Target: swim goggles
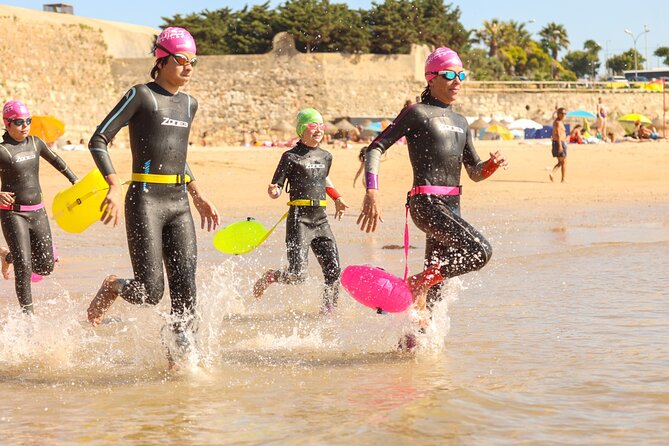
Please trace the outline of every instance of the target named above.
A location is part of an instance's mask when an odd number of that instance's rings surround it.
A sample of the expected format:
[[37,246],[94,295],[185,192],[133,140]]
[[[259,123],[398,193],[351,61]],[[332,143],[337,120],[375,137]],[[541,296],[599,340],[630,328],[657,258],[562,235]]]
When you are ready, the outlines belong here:
[[185,55],[180,53],[173,53],[161,45],[156,43],[155,47],[164,51],[169,55],[173,57],[174,61],[181,66],[185,66],[189,64],[194,67],[195,67],[198,61],[197,56],[190,59]]
[[24,119],[22,118],[18,118],[20,119],[9,119],[8,121],[15,124],[18,128],[19,127],[25,124],[27,125],[31,125],[32,121],[32,118],[28,118]]
[[440,71],[426,72],[426,74],[430,74],[439,75],[443,77],[445,79],[450,81],[455,79],[457,77],[460,81],[464,81],[466,77],[466,73],[463,71],[457,72],[450,70],[443,70],[445,71]]
[[307,123],[305,126],[311,130],[313,131],[315,130],[319,130],[324,131],[326,127],[327,126],[323,123],[322,123],[310,122],[312,123]]

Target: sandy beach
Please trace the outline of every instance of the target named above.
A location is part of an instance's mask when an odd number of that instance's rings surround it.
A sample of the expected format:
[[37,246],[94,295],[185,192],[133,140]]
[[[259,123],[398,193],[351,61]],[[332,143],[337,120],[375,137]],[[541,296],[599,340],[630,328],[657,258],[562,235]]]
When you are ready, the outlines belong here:
[[[476,149],[482,159],[486,159],[491,151],[501,150],[510,162],[508,170],[500,169],[488,180],[475,184],[463,173],[463,213],[468,209],[503,208],[541,208],[548,212],[553,208],[557,214],[567,212],[572,206],[602,206],[611,205],[669,203],[669,182],[666,171],[666,161],[669,156],[669,142],[626,143],[569,146],[567,184],[551,183],[547,174],[556,161],[550,154],[550,146],[546,143],[519,141],[476,141]],[[282,211],[285,206],[284,199],[270,200],[266,193],[266,187],[285,148],[239,147],[194,147],[189,150],[188,161],[202,189],[217,206],[224,217],[224,223],[260,207]],[[384,209],[388,212],[395,212],[403,206],[406,192],[411,185],[411,170],[405,145],[395,145],[389,149],[381,167],[380,184]],[[351,212],[357,212],[361,205],[364,192],[360,184],[353,188],[353,179],[359,165],[357,157],[361,144],[349,149],[323,147],[333,152],[334,158],[330,177],[351,208]],[[49,165],[43,165],[41,179],[46,202],[50,204],[54,194],[67,185]],[[62,152],[58,152],[80,177],[95,166],[89,152]],[[123,178],[129,178],[130,150],[113,149],[111,153],[114,165]]]

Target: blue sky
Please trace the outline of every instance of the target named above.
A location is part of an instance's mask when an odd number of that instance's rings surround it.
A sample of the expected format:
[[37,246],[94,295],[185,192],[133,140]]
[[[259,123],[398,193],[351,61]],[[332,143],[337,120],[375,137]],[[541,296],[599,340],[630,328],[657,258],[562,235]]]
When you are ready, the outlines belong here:
[[[481,27],[482,21],[494,18],[524,22],[535,21],[526,25],[527,30],[536,35],[547,23],[553,21],[565,26],[571,43],[570,50],[581,50],[586,39],[593,39],[602,46],[602,58],[623,52],[635,46],[633,37],[624,32],[627,28],[637,37],[636,48],[643,56],[647,53],[650,60],[650,69],[661,65],[661,60],[651,55],[658,46],[669,46],[669,27],[667,23],[667,15],[660,3],[638,3],[628,0],[567,0],[548,2],[540,0],[527,1],[515,0],[450,0],[451,5],[461,8],[461,21],[468,30]],[[214,10],[227,6],[238,10],[246,4],[262,4],[263,0],[192,0],[184,1],[162,0],[124,0],[102,1],[95,0],[77,1],[69,1],[77,15],[149,26],[157,28],[163,23],[161,17],[200,11],[207,9]],[[2,4],[41,10],[44,1],[21,0],[17,1],[6,1]],[[347,4],[352,8],[370,9],[372,2],[368,0],[348,0]],[[270,0],[270,5],[275,8],[284,1]],[[651,31],[640,36],[645,27]],[[334,3],[344,1],[330,0]]]

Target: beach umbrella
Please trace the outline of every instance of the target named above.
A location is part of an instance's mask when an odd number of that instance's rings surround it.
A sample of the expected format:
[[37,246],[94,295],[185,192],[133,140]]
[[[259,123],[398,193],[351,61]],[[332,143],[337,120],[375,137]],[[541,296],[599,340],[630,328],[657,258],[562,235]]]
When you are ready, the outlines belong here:
[[657,91],[662,92],[663,90],[663,83],[661,79],[656,79],[645,84],[642,88],[647,91]]
[[294,126],[285,121],[282,121],[278,123],[271,127],[271,130],[276,131],[280,131],[285,132],[294,130]]
[[482,134],[481,139],[486,139],[493,138],[497,135],[504,140],[513,140],[513,134],[509,130],[502,126],[498,125],[490,125],[484,129]]
[[479,118],[473,122],[469,125],[470,129],[475,130],[480,130],[488,126],[488,124],[483,118]]
[[486,125],[489,126],[496,126],[505,127],[504,123],[501,122],[495,119],[493,119]]
[[55,117],[50,115],[41,116],[37,115],[32,117],[32,121],[29,134],[35,136],[37,136],[46,142],[50,143],[55,141],[65,133],[65,125],[62,121]]
[[509,124],[508,129],[510,130],[539,129],[543,128],[543,125],[531,119],[522,118],[516,120]]
[[381,120],[376,122],[373,122],[370,124],[364,127],[365,130],[367,130],[380,133],[383,129]]
[[644,124],[650,124],[651,120],[646,116],[638,113],[632,113],[621,116],[618,120],[618,121],[622,123],[625,122],[629,122],[634,123],[637,121],[639,121]]
[[596,118],[596,115],[590,112],[583,110],[572,110],[574,111],[569,111],[566,115],[566,117],[575,118],[589,118],[593,119]]
[[346,119],[342,119],[334,124],[334,128],[335,127],[340,130],[347,131],[354,129],[355,127],[353,124]]

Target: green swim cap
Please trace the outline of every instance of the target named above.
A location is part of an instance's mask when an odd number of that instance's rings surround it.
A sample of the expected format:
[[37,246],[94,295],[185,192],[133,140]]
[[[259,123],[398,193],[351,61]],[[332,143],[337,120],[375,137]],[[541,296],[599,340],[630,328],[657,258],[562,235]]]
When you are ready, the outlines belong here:
[[300,111],[297,115],[297,121],[296,130],[299,137],[301,138],[304,131],[306,127],[306,124],[315,122],[318,123],[324,123],[323,119],[320,113],[316,110],[312,108],[307,108]]

